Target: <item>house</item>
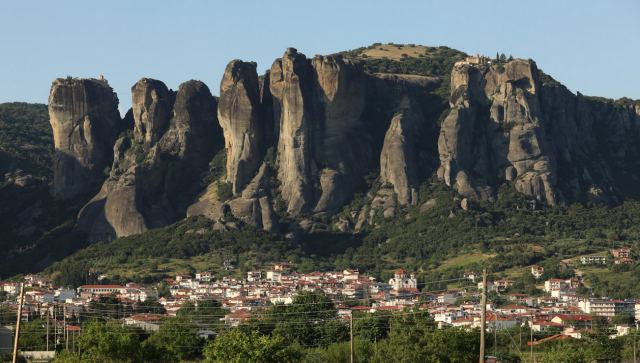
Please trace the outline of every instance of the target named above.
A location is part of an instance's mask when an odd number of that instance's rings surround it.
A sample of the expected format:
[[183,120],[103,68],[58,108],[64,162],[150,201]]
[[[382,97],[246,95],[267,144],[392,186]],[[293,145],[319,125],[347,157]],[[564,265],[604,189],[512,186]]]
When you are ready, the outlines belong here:
[[215,275],[210,271],[206,271],[202,272],[197,272],[195,275],[195,279],[199,281],[207,282],[211,282],[214,278]]
[[476,279],[480,277],[479,275],[474,272],[465,272],[463,276],[465,280],[466,279],[469,280],[473,282],[475,282]]
[[535,279],[539,279],[543,276],[544,272],[544,267],[537,265],[533,265],[531,268],[531,273],[534,277]]
[[267,271],[267,280],[271,282],[280,282],[282,278],[282,273],[281,271],[273,270],[269,270],[271,271]]
[[634,309],[635,317],[636,321],[640,320],[640,300],[637,300],[634,305]]
[[559,324],[565,327],[584,328],[592,324],[592,320],[591,316],[583,314],[555,314],[553,318],[550,321],[554,323]]
[[578,303],[579,308],[585,313],[599,316],[612,317],[625,313],[633,314],[635,311],[635,301],[629,300],[598,299],[597,299],[593,298],[583,300]]
[[225,323],[226,325],[233,326],[237,326],[251,317],[251,312],[248,310],[243,310],[245,309],[241,310],[237,310],[232,312],[228,314],[224,317]]
[[292,268],[292,264],[288,262],[278,262],[280,263],[275,263],[273,266],[273,270],[281,272],[287,271],[291,269]]
[[343,271],[343,280],[344,282],[353,281],[357,281],[359,278],[359,272],[360,271],[356,270],[347,269]]
[[126,293],[126,287],[119,285],[83,285],[78,288],[78,293],[80,297],[84,299],[89,298],[93,296],[102,296],[116,294],[121,294]]
[[602,255],[594,255],[590,256],[583,256],[580,258],[581,264],[586,265],[602,264],[606,264],[607,262],[607,257]]
[[479,65],[490,64],[491,62],[490,58],[482,55],[477,54],[474,56],[469,56],[465,59],[464,63],[469,64]]
[[124,326],[125,325],[137,327],[149,332],[155,332],[159,330],[160,326],[163,316],[159,314],[143,313],[145,314],[138,314],[127,317],[123,319]]
[[397,291],[404,289],[417,289],[417,280],[415,274],[408,276],[404,269],[400,268],[394,272],[394,277],[390,279],[388,283],[392,288],[392,289]]
[[175,281],[178,283],[181,283],[186,282],[191,280],[191,276],[187,274],[176,275]]
[[619,265],[630,265],[634,263],[634,260],[630,258],[626,258],[625,257],[621,258],[617,258],[614,260],[614,264]]
[[444,292],[437,295],[437,302],[440,304],[453,304],[457,301],[458,293],[456,292]]
[[[489,292],[493,291],[497,291],[497,290],[493,282],[489,281],[487,283],[486,291]],[[477,285],[478,290],[483,290],[484,286],[483,282],[479,282]]]
[[632,258],[631,248],[623,247],[622,248],[612,249],[611,252],[612,256],[617,259],[626,258]]
[[[499,330],[506,329],[514,327],[518,325],[518,320],[512,315],[502,315],[495,313],[491,312],[487,312],[486,317],[486,324],[487,330]],[[472,327],[481,327],[481,317],[477,316],[479,317],[474,317],[474,323]]]
[[247,274],[247,281],[250,282],[257,282],[261,280],[262,278],[262,272],[260,271],[248,271]]
[[540,332],[546,332],[552,329],[562,329],[563,325],[559,323],[550,321],[542,320],[534,320],[529,322],[529,325],[533,331]]
[[493,281],[497,292],[503,292],[507,290],[513,285],[513,281],[509,279],[501,279],[499,280]]
[[545,281],[544,286],[544,291],[552,295],[552,297],[559,298],[570,293],[580,286],[580,282],[577,278],[563,279],[558,279],[554,278]]
[[14,295],[18,293],[18,289],[19,283],[15,282],[0,282],[0,291],[3,291],[10,295]]
[[614,339],[615,338],[627,335],[631,332],[631,328],[627,325],[623,325],[625,324],[621,325],[616,325],[615,327],[616,333],[610,336],[610,338]]
[[517,305],[513,304],[509,304],[495,309],[496,311],[497,312],[505,314],[529,314],[536,311],[538,309],[531,308],[527,306]]

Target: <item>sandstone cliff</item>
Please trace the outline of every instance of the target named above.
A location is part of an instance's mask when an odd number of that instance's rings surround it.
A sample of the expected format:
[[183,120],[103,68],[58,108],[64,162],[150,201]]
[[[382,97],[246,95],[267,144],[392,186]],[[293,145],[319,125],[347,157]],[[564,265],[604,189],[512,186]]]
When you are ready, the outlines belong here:
[[260,77],[255,63],[233,60],[227,66],[221,83],[218,103],[203,82],[187,81],[174,93],[160,81],[143,78],[132,87],[132,108],[121,122],[117,114],[117,98],[107,84],[96,80],[57,80],[53,86],[50,108],[57,155],[54,194],[64,198],[96,190],[110,164],[110,173],[99,191],[80,213],[78,224],[96,240],[128,235],[168,224],[186,216],[205,215],[221,230],[237,228],[238,220],[264,230],[296,236],[301,232],[354,231],[419,210],[429,210],[434,202],[418,192],[433,175],[462,195],[460,206],[464,211],[474,207],[470,199],[493,199],[504,184],[548,206],[576,201],[613,203],[628,197],[640,197],[636,186],[640,176],[640,104],[630,100],[612,101],[574,94],[537,68],[533,61],[520,59],[497,64],[458,62],[451,71],[449,104],[441,95],[448,83],[439,76],[366,72],[360,62],[339,55],[307,57],[291,47]]
[[[551,205],[577,200],[616,200],[622,191],[613,180],[612,175],[617,170],[633,171],[632,161],[625,158],[626,153],[636,149],[638,119],[632,107],[612,107],[604,114],[596,112],[603,107],[601,102],[585,100],[581,95],[577,96],[537,69],[533,61],[515,60],[505,64],[483,65],[457,64],[452,72],[451,85],[451,110],[442,125],[438,145],[441,164],[437,176],[464,196],[483,199],[493,198],[498,187],[506,182],[512,183],[517,191]],[[637,171],[627,177],[637,178]]]
[[95,79],[59,78],[52,83],[49,99],[49,108],[50,122],[53,130],[54,148],[54,176],[52,192],[55,198],[67,199],[94,191],[99,184],[105,177],[104,170],[111,164],[113,144],[122,127],[118,109],[118,98],[108,84],[104,81]]
[[220,96],[218,108],[218,119],[224,131],[225,147],[227,151],[226,180],[231,183],[233,193],[237,195],[251,179],[256,172],[262,160],[264,148],[265,125],[260,100],[260,90],[255,63],[250,63],[234,60],[227,65],[220,87]]
[[114,160],[110,175],[99,192],[80,212],[78,218],[78,225],[90,234],[92,240],[108,239],[142,232],[148,229],[166,225],[184,217],[188,206],[200,189],[200,178],[214,152],[222,146],[221,133],[216,118],[216,101],[204,83],[197,81],[189,81],[182,84],[175,95],[161,81],[142,79],[132,87],[132,105],[135,128],[133,136],[125,135],[118,139],[113,149]]

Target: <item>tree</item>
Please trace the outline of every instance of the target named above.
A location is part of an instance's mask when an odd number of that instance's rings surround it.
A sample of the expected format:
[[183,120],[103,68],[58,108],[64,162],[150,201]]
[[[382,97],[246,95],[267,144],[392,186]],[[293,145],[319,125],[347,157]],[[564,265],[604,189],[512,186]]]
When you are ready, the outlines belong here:
[[627,325],[633,326],[635,322],[635,318],[633,314],[629,313],[624,313],[616,315],[612,318],[612,323],[618,325],[622,324]]
[[271,307],[252,324],[261,331],[266,334],[279,335],[289,342],[297,341],[304,346],[325,346],[331,343],[346,340],[348,333],[347,325],[337,317],[337,311],[330,299],[326,297],[322,291],[306,291],[298,294],[294,297],[292,304],[288,305],[278,304]]
[[402,357],[402,361],[411,362],[470,362],[477,359],[476,355],[479,348],[479,335],[477,331],[466,331],[454,328],[442,329],[436,329],[433,321],[426,312],[416,312],[406,311],[393,317],[390,321],[391,325],[388,338],[378,343],[375,362],[397,361],[397,357]]
[[388,313],[380,312],[370,313],[367,312],[363,313],[354,313],[354,335],[358,337],[372,342],[380,340],[387,337],[389,330],[389,322],[390,318]]
[[45,350],[46,344],[46,331],[45,324],[41,319],[37,319],[25,323],[21,326],[20,337],[20,342],[19,340],[21,350]]
[[256,331],[246,333],[239,329],[234,329],[229,332],[218,337],[212,342],[207,345],[204,350],[205,363],[274,363],[299,362],[302,356],[299,346],[292,345],[281,336],[271,336],[263,335]]
[[153,353],[160,356],[168,356],[174,358],[171,360],[184,360],[193,359],[199,356],[204,343],[203,339],[197,337],[198,328],[193,322],[183,317],[177,317],[175,318],[169,318],[165,320],[158,331],[150,336],[144,345],[145,351]]
[[144,334],[139,330],[122,326],[118,321],[114,320],[104,323],[97,321],[92,321],[84,325],[83,330],[78,338],[77,343],[80,349],[82,362],[96,363],[109,362],[140,362],[144,360],[141,354],[140,335]]
[[503,53],[500,54],[500,59],[499,59],[501,63],[502,63],[506,62],[506,58],[507,59],[505,54]]
[[163,305],[159,303],[157,299],[153,298],[148,298],[143,302],[138,303],[134,307],[134,311],[137,313],[146,313],[163,314],[165,313],[165,309]]
[[185,303],[177,312],[177,316],[198,323],[213,325],[219,325],[223,323],[221,321],[227,313],[227,310],[223,309],[221,303],[216,300],[203,300],[195,303],[189,302]]

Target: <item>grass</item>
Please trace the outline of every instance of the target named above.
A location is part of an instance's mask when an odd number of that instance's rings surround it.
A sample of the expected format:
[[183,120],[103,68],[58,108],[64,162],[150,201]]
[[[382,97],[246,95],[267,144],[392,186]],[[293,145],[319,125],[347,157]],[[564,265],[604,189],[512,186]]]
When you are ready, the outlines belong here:
[[462,267],[487,260],[496,256],[495,254],[478,252],[472,252],[468,253],[459,254],[455,257],[443,261],[439,268],[440,269],[444,269]]
[[425,56],[431,53],[432,49],[429,47],[418,45],[384,44],[376,46],[364,50],[359,54],[371,58],[387,58],[393,60],[400,60],[406,57],[416,57]]

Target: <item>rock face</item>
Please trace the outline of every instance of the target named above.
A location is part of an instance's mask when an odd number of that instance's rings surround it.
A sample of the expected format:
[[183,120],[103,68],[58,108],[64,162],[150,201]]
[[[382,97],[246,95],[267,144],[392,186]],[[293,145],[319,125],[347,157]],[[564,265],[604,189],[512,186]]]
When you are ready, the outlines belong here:
[[[174,95],[161,81],[142,79],[132,87],[133,116],[136,127],[133,138],[125,136],[118,139],[113,149],[114,159],[112,170],[100,191],[79,213],[78,223],[81,228],[88,232],[92,240],[105,240],[142,232],[150,228],[161,227],[184,217],[188,206],[199,190],[200,176],[215,152],[222,147],[222,135],[216,119],[216,101],[204,83],[197,81],[189,81],[182,84]],[[162,132],[163,126],[167,129]]]
[[67,199],[95,191],[105,177],[104,170],[110,166],[112,158],[112,148],[116,137],[122,128],[118,107],[118,98],[106,81],[94,79],[60,78],[53,82],[49,98],[49,112],[54,141],[54,178],[52,192],[55,198]]
[[135,124],[134,131],[134,138],[138,143],[155,144],[164,133],[169,125],[174,98],[174,94],[170,92],[164,83],[153,79],[143,78],[132,87],[132,111]]
[[372,157],[366,137],[365,122],[362,118],[366,96],[366,80],[364,72],[360,66],[336,56],[316,56],[311,63],[315,74],[314,80],[315,108],[316,121],[313,130],[313,145],[315,164],[318,169],[321,191],[313,212],[326,212],[338,209],[350,198],[357,184],[369,167],[369,163],[363,161],[368,160]]
[[234,60],[229,63],[225,71],[220,88],[220,96],[218,108],[218,118],[224,131],[225,145],[227,153],[226,176],[227,181],[231,183],[234,194],[238,194],[251,179],[256,172],[262,160],[264,145],[265,126],[260,100],[260,90],[256,68],[256,64]]
[[[571,202],[615,202],[629,196],[640,197],[640,126],[640,102],[628,100],[611,101],[574,94],[538,69],[534,61],[518,60],[496,64],[456,63],[452,71],[449,105],[434,90],[442,84],[441,78],[403,74],[373,74],[365,72],[361,64],[338,55],[308,58],[291,47],[259,78],[255,63],[233,60],[228,64],[221,83],[218,103],[201,81],[185,81],[175,93],[160,81],[143,78],[132,87],[132,108],[121,122],[114,93],[105,82],[94,80],[55,80],[49,101],[56,151],[54,194],[62,199],[100,190],[78,215],[78,225],[90,234],[92,240],[111,239],[166,225],[186,216],[203,215],[215,221],[217,230],[238,228],[238,220],[269,232],[282,232],[294,239],[301,233],[327,232],[331,228],[350,233],[398,217],[412,218],[418,213],[430,215],[437,202],[417,190],[434,175],[461,194],[459,206],[462,210],[474,210],[474,199],[492,199],[505,183],[531,198],[549,205]],[[356,192],[363,198],[349,205]],[[133,128],[123,134],[123,124]],[[224,173],[220,164],[226,154]]]
[[410,100],[404,97],[400,110],[394,116],[385,137],[380,159],[380,176],[382,183],[387,183],[392,185],[399,203],[403,205],[414,204],[418,201],[417,194],[418,182],[416,171],[419,167],[415,158],[416,140],[416,134],[419,129],[422,122],[422,115],[412,107]]
[[359,66],[338,56],[316,57],[311,61],[290,47],[281,59],[275,60],[270,73],[270,90],[274,100],[274,117],[278,125],[279,135],[277,142],[278,178],[281,184],[280,192],[287,205],[288,214],[296,215],[306,212],[324,212],[334,210],[342,205],[351,195],[358,179],[366,168],[369,157],[362,138],[364,123],[361,118],[365,103],[365,74]]
[[311,142],[310,138],[312,127],[312,79],[313,75],[310,63],[306,57],[290,47],[281,59],[275,61],[271,69],[271,92],[275,100],[275,118],[279,125],[278,150],[278,178],[281,184],[280,192],[287,205],[287,212],[295,216],[307,208],[312,198],[312,186],[311,173],[315,167],[312,163]]
[[[628,171],[636,170],[637,161],[624,159],[628,152],[637,150],[637,117],[632,107],[611,107],[604,113],[597,112],[605,106],[599,101],[575,95],[539,70],[533,61],[515,60],[502,65],[472,65],[461,62],[453,68],[451,83],[451,111],[443,122],[438,143],[440,163],[437,176],[464,196],[480,199],[492,199],[501,183],[511,182],[517,191],[551,205],[577,200],[593,199],[595,193],[599,199],[613,200],[623,191],[612,176],[617,168]],[[635,171],[629,177],[637,178],[639,174]]]

